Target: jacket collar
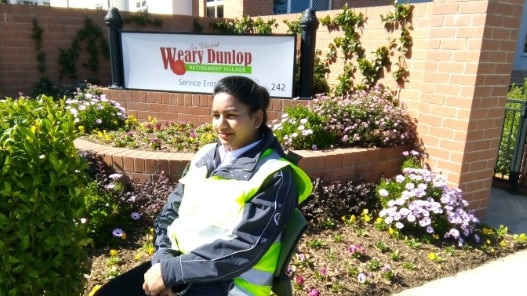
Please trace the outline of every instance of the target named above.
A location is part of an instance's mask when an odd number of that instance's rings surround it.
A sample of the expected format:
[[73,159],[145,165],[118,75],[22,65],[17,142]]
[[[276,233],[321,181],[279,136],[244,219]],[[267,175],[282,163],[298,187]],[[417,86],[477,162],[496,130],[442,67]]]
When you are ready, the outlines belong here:
[[231,164],[225,165],[218,168],[220,161],[218,149],[221,145],[218,141],[214,147],[214,149],[209,150],[196,164],[197,167],[207,166],[207,169],[210,174],[225,178],[241,180],[249,180],[254,173],[258,160],[263,152],[270,148],[277,152],[280,156],[285,157],[285,154],[278,141],[269,127],[265,126],[262,135],[262,141],[257,145],[244,153]]

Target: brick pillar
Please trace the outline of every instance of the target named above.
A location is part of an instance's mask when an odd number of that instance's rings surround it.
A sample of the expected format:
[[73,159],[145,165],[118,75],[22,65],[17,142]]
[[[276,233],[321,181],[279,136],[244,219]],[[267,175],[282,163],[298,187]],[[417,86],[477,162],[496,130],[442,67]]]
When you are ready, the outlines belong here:
[[430,166],[445,174],[450,185],[459,187],[463,191],[463,195],[480,217],[484,216],[488,202],[501,132],[508,85],[514,59],[514,54],[523,4],[523,0],[492,0],[486,1],[434,0],[431,18],[431,28],[429,32],[429,48],[426,59],[424,82],[418,117],[418,128],[428,155]]

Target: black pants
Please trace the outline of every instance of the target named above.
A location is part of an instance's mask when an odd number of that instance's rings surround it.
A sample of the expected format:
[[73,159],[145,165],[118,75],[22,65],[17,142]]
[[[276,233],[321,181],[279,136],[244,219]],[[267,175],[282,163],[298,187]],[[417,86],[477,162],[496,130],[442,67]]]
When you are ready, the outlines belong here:
[[[145,296],[145,293],[142,287],[144,280],[144,273],[151,267],[151,263],[148,261],[112,279],[98,290],[95,294],[95,296]],[[233,281],[224,281],[222,282],[216,282],[192,284],[190,287],[184,286],[173,287],[173,292],[180,292],[186,290],[182,295],[189,296],[217,296],[228,295],[229,288]]]

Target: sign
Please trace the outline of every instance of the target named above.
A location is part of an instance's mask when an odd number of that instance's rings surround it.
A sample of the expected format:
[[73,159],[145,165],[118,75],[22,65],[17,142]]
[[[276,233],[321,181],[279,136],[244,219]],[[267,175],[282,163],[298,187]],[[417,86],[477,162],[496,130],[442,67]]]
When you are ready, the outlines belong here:
[[212,93],[215,83],[225,76],[238,75],[247,76],[268,89],[271,97],[293,97],[293,82],[296,41],[295,35],[207,35],[128,32],[121,32],[123,54],[124,88],[197,93]]

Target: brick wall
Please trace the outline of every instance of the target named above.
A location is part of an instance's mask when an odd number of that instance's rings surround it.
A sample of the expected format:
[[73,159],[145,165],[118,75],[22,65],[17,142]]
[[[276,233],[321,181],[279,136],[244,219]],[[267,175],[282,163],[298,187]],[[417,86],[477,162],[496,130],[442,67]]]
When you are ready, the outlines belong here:
[[253,16],[255,17],[263,15],[273,15],[273,2],[268,0],[224,0],[224,18],[236,18],[241,19],[242,16]]
[[[40,6],[0,4],[0,53],[0,95],[15,97],[19,92],[28,93],[32,90],[41,77],[38,71],[37,52],[34,40],[31,38],[33,25],[33,20],[37,20],[39,27],[43,29],[42,38],[42,49],[45,54],[46,68],[45,75],[55,82],[70,84],[77,82],[66,77],[60,82],[59,63],[60,49],[68,49],[80,29],[84,27],[84,22],[88,17],[100,28],[107,39],[108,28],[104,20],[107,12],[100,10],[76,9],[56,8]],[[95,74],[81,65],[88,60],[87,51],[83,50],[76,66],[79,80],[97,79],[103,87],[111,83],[110,64],[109,60],[100,55],[99,59],[100,69]],[[152,19],[156,18],[163,21],[163,27],[154,30],[166,32],[192,32],[195,18],[191,16],[149,15]],[[150,26],[143,27],[133,24],[125,24],[123,30],[151,31],[155,29]],[[206,32],[212,32],[208,23],[214,19],[206,18],[197,18],[196,20],[202,25]],[[128,12],[120,12],[123,18],[130,16]],[[81,46],[86,47],[84,42]]]
[[[390,178],[399,173],[403,158],[402,153],[408,147],[395,147],[390,148],[344,149],[337,149],[329,151],[295,151],[301,158],[298,164],[312,179],[353,181],[354,182],[377,182],[383,177]],[[148,151],[141,151],[123,148],[119,148],[96,144],[76,138],[75,143],[76,149],[92,151],[102,158],[104,162],[111,166],[118,172],[125,172],[128,177],[141,183],[145,183],[163,172],[173,181],[177,181],[185,167],[192,158],[193,154],[189,153],[175,153]]]
[[[207,94],[192,94],[174,93],[154,91],[128,90],[124,90],[104,88],[103,91],[108,97],[118,102],[127,110],[127,114],[135,117],[142,121],[147,120],[149,116],[153,117],[161,121],[179,121],[184,122],[188,121],[201,124],[211,122],[210,109],[212,101],[212,96]],[[299,104],[307,104],[306,100],[295,100],[279,98],[272,98],[268,111],[269,124],[275,119],[280,118],[285,108]]]
[[424,59],[423,86],[420,98],[419,131],[430,157],[430,165],[445,172],[449,181],[460,186],[464,193],[464,197],[471,202],[471,206],[476,209],[485,209],[487,205],[502,125],[507,90],[511,72],[523,1],[503,0],[477,2],[471,1],[445,0],[447,1],[435,1],[431,12],[428,49]]

